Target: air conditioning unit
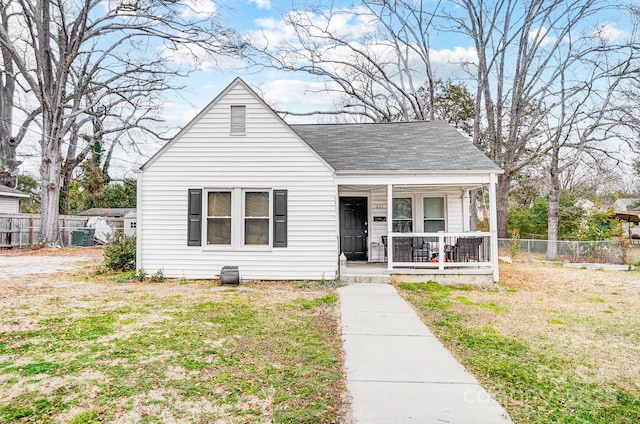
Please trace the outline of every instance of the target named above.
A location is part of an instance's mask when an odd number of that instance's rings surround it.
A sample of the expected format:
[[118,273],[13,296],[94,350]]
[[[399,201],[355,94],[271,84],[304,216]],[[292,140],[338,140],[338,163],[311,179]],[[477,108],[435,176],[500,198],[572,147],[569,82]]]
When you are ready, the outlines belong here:
[[220,272],[220,285],[239,285],[240,281],[238,266],[223,266]]

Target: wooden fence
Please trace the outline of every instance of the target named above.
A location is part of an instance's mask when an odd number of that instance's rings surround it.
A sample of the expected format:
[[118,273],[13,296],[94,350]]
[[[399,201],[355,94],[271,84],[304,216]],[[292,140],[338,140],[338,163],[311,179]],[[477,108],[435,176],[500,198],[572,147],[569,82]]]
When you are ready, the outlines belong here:
[[[0,217],[0,249],[5,248],[28,248],[38,245],[41,222],[40,214],[2,214]],[[87,222],[90,217],[70,215],[61,215],[59,219],[61,243],[66,246],[72,246],[72,234],[75,229],[86,227]],[[122,229],[122,218],[107,218],[108,222],[117,230]]]

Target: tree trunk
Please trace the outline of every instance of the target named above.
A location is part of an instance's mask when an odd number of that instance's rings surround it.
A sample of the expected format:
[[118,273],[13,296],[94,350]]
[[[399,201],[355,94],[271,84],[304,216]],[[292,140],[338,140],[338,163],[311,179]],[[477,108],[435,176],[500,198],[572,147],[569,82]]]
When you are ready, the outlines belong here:
[[469,210],[470,216],[469,214],[470,220],[469,224],[470,231],[477,231],[478,218],[477,213],[477,204],[478,190],[474,189],[469,191]]
[[552,152],[552,157],[550,169],[550,186],[548,216],[548,241],[547,246],[546,259],[551,260],[557,259],[557,244],[558,234],[559,212],[559,193],[560,189],[559,172],[559,154],[557,145],[554,145]]
[[61,200],[59,209],[60,213],[64,215],[69,214],[70,204],[71,179],[72,172],[64,166],[64,171],[62,172],[63,178],[63,184],[60,190],[60,194]]
[[[13,61],[10,54],[5,47],[0,47],[0,51],[3,69],[0,74],[0,185],[11,187],[15,187],[17,182],[17,171],[20,163],[16,158],[17,141],[12,138],[13,106],[15,87],[15,79],[13,65]],[[2,22],[1,23],[5,28],[9,27],[8,18],[4,4],[0,10]]]
[[[16,160],[16,151],[17,145],[11,137],[10,132],[10,127],[6,130],[3,128],[0,132],[0,185],[6,186],[12,188],[16,187],[17,181],[17,172],[20,162]],[[3,127],[6,125],[0,125]]]
[[60,153],[60,145],[55,116],[55,112],[50,114],[45,114],[43,121],[43,138],[42,143],[43,149],[43,155],[40,166],[41,188],[41,221],[39,239],[39,245],[58,247],[61,246],[59,222],[59,210],[60,184],[62,165],[62,159]]
[[60,183],[62,163],[58,149],[59,145],[57,141],[52,140],[48,144],[40,166],[41,188],[41,223],[40,227],[39,244],[46,246],[61,246],[59,222],[59,209]]
[[508,238],[508,198],[512,176],[512,175],[506,172],[504,174],[499,176],[498,181],[496,194],[497,210],[497,229],[499,238]]

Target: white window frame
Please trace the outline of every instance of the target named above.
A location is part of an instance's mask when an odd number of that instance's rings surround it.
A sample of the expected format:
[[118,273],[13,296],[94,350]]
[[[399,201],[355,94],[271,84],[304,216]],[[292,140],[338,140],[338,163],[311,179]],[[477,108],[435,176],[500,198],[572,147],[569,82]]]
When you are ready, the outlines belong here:
[[420,206],[422,219],[421,220],[421,227],[423,232],[428,232],[425,228],[424,223],[427,218],[425,215],[424,204],[425,199],[430,198],[439,198],[443,200],[443,211],[444,231],[446,232],[448,228],[448,221],[447,217],[448,213],[447,196],[445,195],[430,195],[428,196],[422,196],[421,199]]
[[[262,249],[271,247],[273,242],[273,194],[271,189],[261,189],[245,188],[241,190],[242,213],[241,232],[241,246],[249,248],[255,248]],[[246,244],[245,232],[246,228],[245,223],[247,219],[263,219],[266,217],[246,217],[246,193],[268,193],[268,240],[266,244]]]
[[[208,187],[204,189],[204,200],[202,203],[202,215],[204,218],[204,222],[202,226],[202,235],[204,242],[203,247],[208,250],[254,250],[259,251],[272,250],[273,246],[273,189],[261,187]],[[269,213],[269,239],[267,245],[245,244],[245,192],[267,192],[269,196],[268,215]],[[208,194],[215,192],[231,192],[231,244],[209,244],[208,239],[208,232],[209,218],[208,211]]]
[[[234,213],[234,191],[231,189],[225,188],[209,189],[205,190],[205,196],[203,204],[203,215],[205,218],[205,225],[203,225],[203,240],[205,240],[205,245],[220,248],[231,248],[234,243],[234,220],[235,222]],[[227,218],[231,220],[230,227],[230,244],[219,244],[209,243],[208,235],[209,219],[211,218]],[[216,217],[208,215],[208,201],[210,193],[230,193],[231,197],[230,201],[231,203],[231,215],[227,217]]]

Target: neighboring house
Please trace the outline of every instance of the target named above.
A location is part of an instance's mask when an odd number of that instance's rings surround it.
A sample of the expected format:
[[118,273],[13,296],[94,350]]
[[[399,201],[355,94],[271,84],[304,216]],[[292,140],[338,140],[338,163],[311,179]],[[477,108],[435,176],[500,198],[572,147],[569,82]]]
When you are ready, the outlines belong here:
[[129,212],[123,217],[123,230],[124,234],[131,236],[135,236],[137,231],[136,226],[137,228],[137,213],[135,209],[134,209]]
[[[396,279],[438,279],[471,277],[485,281],[498,281],[495,188],[500,169],[458,131],[442,121],[393,123],[287,125],[242,79],[236,79],[139,170],[137,185],[137,267],[151,273],[161,269],[166,277],[215,278],[224,265],[238,266],[242,279],[280,280],[333,279],[340,273],[339,258],[343,252],[350,263],[365,264],[386,259],[387,265],[382,269]],[[491,233],[470,232],[469,190],[489,187]]]
[[29,198],[29,195],[20,191],[19,190],[0,185],[0,214],[15,214],[19,213],[19,198]]
[[[94,219],[90,218],[87,224],[91,226],[95,225],[95,218],[105,218],[113,230],[122,231],[128,235],[135,235],[135,222],[136,208],[91,208],[77,214],[80,216],[93,217]],[[104,236],[106,237],[110,237],[110,233]],[[133,220],[131,217],[133,213]]]
[[592,200],[582,198],[578,198],[574,203],[574,206],[577,207],[581,208],[584,212],[590,212],[594,209],[595,205],[595,204]]
[[123,218],[132,211],[135,212],[136,208],[91,208],[86,210],[79,213],[78,216],[95,216],[109,218]]
[[626,212],[639,202],[640,202],[640,198],[620,198],[615,201],[613,205],[613,208],[615,212]]

